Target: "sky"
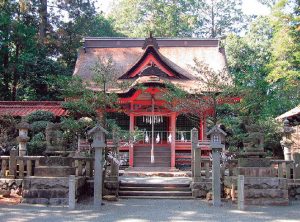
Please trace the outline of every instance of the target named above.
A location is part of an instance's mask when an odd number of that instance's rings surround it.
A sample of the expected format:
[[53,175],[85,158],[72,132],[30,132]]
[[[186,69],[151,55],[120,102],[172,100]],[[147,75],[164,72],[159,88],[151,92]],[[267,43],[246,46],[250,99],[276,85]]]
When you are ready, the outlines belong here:
[[[252,15],[266,15],[270,13],[270,9],[267,7],[263,5],[256,0],[243,0],[243,10],[245,14]],[[111,5],[117,0],[98,0],[97,7],[105,13],[108,13],[111,7]]]

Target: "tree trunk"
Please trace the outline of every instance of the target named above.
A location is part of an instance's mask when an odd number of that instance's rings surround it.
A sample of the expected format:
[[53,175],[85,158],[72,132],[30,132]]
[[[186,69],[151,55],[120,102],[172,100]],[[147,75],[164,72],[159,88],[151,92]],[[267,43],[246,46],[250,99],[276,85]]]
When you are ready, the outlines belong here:
[[40,19],[39,28],[39,37],[41,42],[44,42],[45,36],[46,38],[47,21],[47,0],[40,0],[39,15]]
[[17,67],[18,63],[19,53],[20,48],[19,44],[16,44],[15,62],[13,70],[13,77],[12,94],[12,101],[15,101],[16,99],[17,89],[17,85],[19,80],[19,76]]
[[212,26],[211,29],[211,38],[215,38],[216,37],[215,26],[215,20],[214,5],[214,1],[212,0],[211,11],[211,23],[212,21],[211,26]]
[[5,99],[9,99],[10,98],[9,91],[10,93],[9,88],[9,83],[10,81],[8,68],[9,66],[9,50],[7,45],[5,44],[3,47],[3,75],[4,87],[3,91],[8,93],[5,95]]

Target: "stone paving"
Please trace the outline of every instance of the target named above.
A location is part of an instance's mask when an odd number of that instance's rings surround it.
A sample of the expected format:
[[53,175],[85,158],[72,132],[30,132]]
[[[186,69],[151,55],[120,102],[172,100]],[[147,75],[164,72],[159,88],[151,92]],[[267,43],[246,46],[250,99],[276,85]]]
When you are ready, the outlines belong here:
[[245,211],[239,211],[235,205],[225,204],[220,208],[213,207],[205,201],[199,200],[141,200],[133,199],[127,200],[123,199],[117,202],[107,202],[99,209],[93,209],[90,201],[77,205],[77,209],[71,211],[63,207],[55,207],[24,205],[0,205],[0,222],[40,222],[79,221],[123,222],[173,221],[189,221],[193,222],[200,221],[204,221],[213,222],[211,221],[234,222],[242,221],[251,222],[253,221],[258,222],[264,221],[269,222],[280,222],[284,221],[295,222],[300,222],[300,201],[291,202],[289,206],[267,207],[254,207],[256,206],[247,207]]

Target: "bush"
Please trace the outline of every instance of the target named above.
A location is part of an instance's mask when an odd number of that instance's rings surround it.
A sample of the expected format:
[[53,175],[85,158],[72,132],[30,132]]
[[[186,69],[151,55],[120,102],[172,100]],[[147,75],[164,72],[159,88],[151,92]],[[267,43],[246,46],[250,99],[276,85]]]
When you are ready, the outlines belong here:
[[44,121],[53,122],[55,119],[55,117],[53,113],[51,112],[39,110],[37,111],[32,113],[27,116],[26,119],[29,123],[32,123],[38,121]]
[[34,133],[45,132],[45,130],[49,121],[35,121],[37,122],[33,122],[31,125],[31,129],[33,132]]
[[43,155],[43,154],[46,149],[46,143],[44,134],[41,132],[36,134],[35,134],[31,140],[28,144],[27,148],[28,152],[28,155]]

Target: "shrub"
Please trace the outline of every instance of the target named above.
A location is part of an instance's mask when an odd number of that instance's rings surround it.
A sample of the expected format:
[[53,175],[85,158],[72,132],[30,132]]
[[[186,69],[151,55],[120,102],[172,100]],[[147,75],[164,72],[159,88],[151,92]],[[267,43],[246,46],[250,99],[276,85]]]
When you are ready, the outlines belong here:
[[34,135],[31,140],[28,144],[27,148],[28,152],[28,155],[43,155],[43,154],[46,149],[46,143],[44,134],[41,132]]
[[45,130],[49,121],[35,121],[37,122],[33,122],[31,125],[31,129],[33,132],[34,133],[45,132]]
[[53,122],[55,119],[55,117],[53,113],[51,112],[40,110],[37,111],[32,113],[27,116],[26,119],[29,123],[32,123],[38,121],[44,121]]

